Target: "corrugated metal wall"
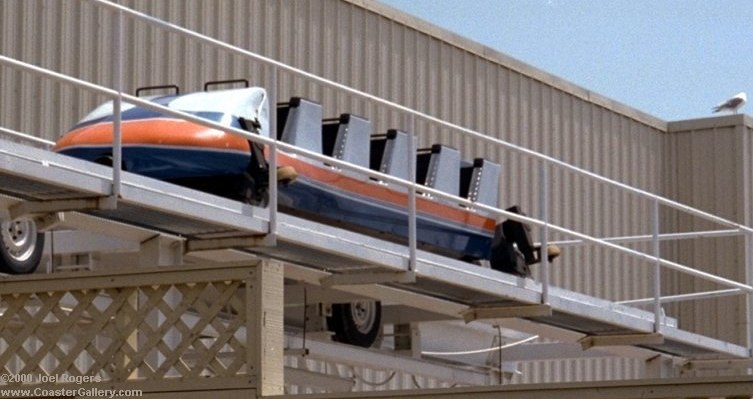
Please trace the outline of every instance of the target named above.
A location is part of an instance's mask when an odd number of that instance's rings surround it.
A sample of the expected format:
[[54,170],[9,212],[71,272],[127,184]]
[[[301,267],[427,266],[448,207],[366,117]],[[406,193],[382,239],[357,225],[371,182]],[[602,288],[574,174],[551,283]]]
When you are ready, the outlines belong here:
[[541,376],[545,376],[547,382],[597,381],[614,380],[622,380],[646,378],[642,363],[624,358],[603,358],[601,359],[567,359],[552,361],[543,361],[522,363],[519,370],[521,374],[514,377],[511,383],[533,383],[542,382]]
[[[374,2],[349,0],[274,1],[220,0],[125,0],[120,3],[174,23],[444,119],[550,155],[617,180],[652,191],[660,190],[664,122],[580,88],[498,53]],[[6,0],[2,1],[0,53],[100,84],[112,85],[110,44],[112,13],[79,0]],[[139,86],[173,83],[187,91],[200,90],[206,80],[246,77],[254,84],[268,86],[268,71],[247,60],[195,43],[128,19],[125,25],[125,89],[131,93]],[[649,205],[628,194],[552,169],[549,208],[552,222],[595,235],[650,234]],[[102,98],[0,66],[0,125],[54,140]],[[553,277],[557,285],[609,299],[628,299],[649,296],[649,266],[611,253],[587,247],[568,250],[554,266]],[[466,157],[483,156],[503,163],[502,206],[521,204],[530,214],[538,214],[538,164],[519,155],[465,139],[448,129],[417,122],[423,145],[437,140],[461,148]],[[281,73],[278,99],[297,94],[323,102],[327,116],[351,111],[371,119],[377,132],[392,127],[408,128],[406,119],[397,113]],[[557,362],[537,369],[534,381],[560,380],[571,371],[567,363]],[[604,363],[582,361],[588,368],[601,369]],[[599,376],[595,370],[583,376]]]
[[[704,119],[670,123],[669,134],[665,135],[666,195],[736,222],[750,224],[751,206],[746,200],[750,198],[751,180],[751,165],[753,121],[741,114],[726,117]],[[734,296],[722,298],[684,302],[665,307],[669,314],[678,318],[683,328],[743,345],[747,345],[746,324],[749,317],[745,296]],[[723,238],[681,241],[664,245],[663,249],[671,258],[710,273],[742,282],[746,282],[744,242],[742,237]],[[664,271],[662,288],[665,294],[711,291],[726,288],[710,282],[669,271]],[[707,221],[674,212],[665,212],[663,223],[674,231],[699,231],[726,228]]]

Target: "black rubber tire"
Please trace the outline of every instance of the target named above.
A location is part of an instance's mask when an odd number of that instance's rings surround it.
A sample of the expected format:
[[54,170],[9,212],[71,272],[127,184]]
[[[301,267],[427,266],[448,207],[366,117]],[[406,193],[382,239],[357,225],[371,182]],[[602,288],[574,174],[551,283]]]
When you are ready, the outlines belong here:
[[113,165],[113,158],[111,154],[107,154],[99,157],[94,160],[95,163],[106,166],[112,167]]
[[[111,167],[113,166],[113,158],[112,154],[104,154],[94,160],[95,163],[106,166]],[[127,171],[125,160],[121,160],[121,170],[123,171]]]
[[334,334],[333,339],[334,341],[367,348],[372,346],[377,340],[381,331],[381,303],[378,301],[357,301],[359,302],[335,304],[332,305],[332,316],[327,318],[328,327]]
[[44,251],[44,242],[45,238],[43,233],[37,233],[34,221],[29,219],[21,219],[10,222],[5,221],[1,222],[0,247],[0,272],[10,274],[30,274],[37,270]]

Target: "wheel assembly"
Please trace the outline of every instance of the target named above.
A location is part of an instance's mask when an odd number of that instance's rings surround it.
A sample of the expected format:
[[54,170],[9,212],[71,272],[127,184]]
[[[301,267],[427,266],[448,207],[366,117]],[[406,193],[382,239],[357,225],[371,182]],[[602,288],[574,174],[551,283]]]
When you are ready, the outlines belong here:
[[340,342],[363,347],[371,347],[376,341],[379,335],[381,328],[381,303],[377,301],[363,300],[349,303],[335,304],[332,305],[332,316],[327,319],[329,329],[334,332],[334,340]]
[[39,233],[35,221],[29,218],[21,218],[11,221],[2,221],[0,226],[1,230],[0,234],[2,238],[2,246],[0,246],[0,272],[12,274],[24,274],[33,273],[40,262],[44,248],[44,234]]

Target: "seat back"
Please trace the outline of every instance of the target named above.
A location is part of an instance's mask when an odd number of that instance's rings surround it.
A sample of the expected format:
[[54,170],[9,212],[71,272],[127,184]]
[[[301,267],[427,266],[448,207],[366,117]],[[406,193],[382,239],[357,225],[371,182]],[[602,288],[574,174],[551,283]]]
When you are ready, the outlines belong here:
[[323,154],[335,158],[367,168],[369,167],[371,138],[370,133],[370,122],[366,119],[350,114],[343,114],[338,118],[324,120],[322,127],[322,136]]
[[408,133],[399,130],[391,129],[385,134],[371,136],[370,161],[370,168],[377,171],[407,180],[410,176],[408,156],[410,150],[409,146]]
[[280,103],[277,107],[277,138],[286,143],[318,153],[322,154],[322,108],[320,104],[298,97],[294,97],[287,103]]
[[449,194],[455,195],[459,195],[460,179],[460,154],[458,150],[445,145],[435,144],[431,148],[418,150],[417,159],[417,183],[430,187]]
[[501,165],[482,158],[475,158],[472,164],[467,163],[461,167],[460,178],[460,196],[481,204],[498,207],[499,187],[499,181],[501,174]]

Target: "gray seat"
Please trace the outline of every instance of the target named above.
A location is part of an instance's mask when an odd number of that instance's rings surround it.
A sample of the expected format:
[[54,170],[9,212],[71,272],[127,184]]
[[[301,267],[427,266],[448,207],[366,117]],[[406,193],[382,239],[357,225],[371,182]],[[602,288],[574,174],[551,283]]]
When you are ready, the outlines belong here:
[[431,148],[419,150],[417,156],[416,175],[418,183],[452,195],[459,195],[460,179],[460,154],[458,150],[445,145],[435,144]]
[[343,114],[338,118],[324,120],[322,127],[323,154],[338,159],[367,168],[369,167],[370,151],[370,122],[366,119],[350,114]]
[[461,167],[460,178],[460,196],[481,204],[498,207],[499,187],[499,181],[501,174],[501,165],[482,158],[475,158],[472,164],[467,162]]
[[408,180],[410,176],[409,163],[408,157],[410,149],[409,150],[408,134],[403,131],[392,129],[385,134],[371,136],[370,163],[370,168],[396,177]]
[[286,143],[321,154],[322,150],[322,108],[320,104],[314,102],[303,98],[294,97],[287,103],[279,103],[277,109],[277,138]]

